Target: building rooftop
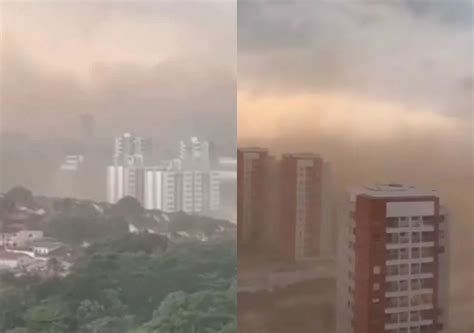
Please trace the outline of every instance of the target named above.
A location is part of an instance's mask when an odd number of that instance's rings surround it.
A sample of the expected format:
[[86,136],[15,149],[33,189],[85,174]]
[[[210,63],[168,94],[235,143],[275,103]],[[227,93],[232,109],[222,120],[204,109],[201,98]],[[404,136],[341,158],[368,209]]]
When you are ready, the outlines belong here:
[[8,252],[0,249],[0,260],[18,260],[24,258],[29,258],[29,256],[25,254],[20,253]]
[[32,241],[28,243],[29,247],[37,247],[49,249],[50,251],[58,248],[63,246],[65,245],[61,242],[47,238],[41,238],[43,239],[32,240]]
[[245,152],[268,152],[268,150],[267,148],[257,147],[242,147],[237,149],[240,151]]
[[409,197],[432,196],[438,197],[437,191],[431,190],[426,190],[417,188],[413,186],[406,185],[394,183],[390,183],[386,184],[374,184],[374,185],[351,188],[349,191],[351,197],[351,201],[355,201],[355,198],[359,195],[366,195],[372,197],[380,198],[389,197]]
[[287,153],[283,154],[283,157],[288,157],[300,159],[318,159],[322,157],[318,154],[311,152],[302,152],[300,153]]

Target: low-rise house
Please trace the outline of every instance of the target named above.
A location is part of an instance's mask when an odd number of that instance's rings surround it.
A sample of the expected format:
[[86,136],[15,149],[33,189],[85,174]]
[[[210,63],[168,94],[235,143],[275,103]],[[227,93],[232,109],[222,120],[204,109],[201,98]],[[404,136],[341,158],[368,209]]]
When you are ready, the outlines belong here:
[[30,242],[34,240],[40,239],[44,237],[43,231],[39,230],[19,230],[14,232],[5,232],[0,234],[0,246],[4,246],[10,248],[23,248]]
[[31,249],[35,256],[48,256],[61,249],[65,247],[64,243],[52,239],[46,238],[41,238],[43,239],[34,240],[28,243],[28,247],[31,248]]
[[8,252],[6,251],[0,250],[0,271],[3,270],[14,270],[19,268],[23,265],[29,262],[33,259],[29,256],[25,254]]

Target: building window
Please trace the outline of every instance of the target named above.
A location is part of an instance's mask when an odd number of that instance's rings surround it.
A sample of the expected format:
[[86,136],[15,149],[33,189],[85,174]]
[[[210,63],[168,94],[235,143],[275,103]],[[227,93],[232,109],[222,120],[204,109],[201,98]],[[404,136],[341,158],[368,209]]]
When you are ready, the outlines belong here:
[[[407,307],[408,305],[408,298],[407,296],[403,296],[399,298],[399,307]],[[408,319],[408,313],[405,313],[406,316],[407,317],[402,320],[405,321]]]
[[408,259],[409,257],[409,253],[407,248],[402,248],[399,253],[400,255],[400,259]]
[[411,274],[419,274],[421,272],[421,268],[420,264],[412,264],[411,267]]
[[381,267],[379,266],[374,266],[373,269],[373,274],[378,275],[381,273]]
[[373,291],[377,291],[380,290],[380,284],[378,283],[374,283],[373,286]]
[[419,258],[420,256],[420,249],[418,248],[412,248],[411,253],[411,257],[414,258]]
[[400,286],[400,291],[407,291],[408,289],[408,281],[406,280],[402,280],[401,282],[400,280],[399,288]]
[[420,217],[416,216],[415,216],[411,218],[411,223],[412,227],[420,227],[421,223],[421,221]]
[[372,300],[372,304],[373,303],[375,304],[380,303],[380,299],[378,298],[373,298]]
[[388,250],[387,254],[388,260],[394,260],[398,259],[398,250],[394,249],[395,250]]
[[398,228],[398,218],[390,217],[386,219],[387,228]]
[[411,282],[411,290],[417,290],[421,288],[421,283],[419,279],[412,279]]
[[409,223],[406,217],[401,217],[399,223],[399,228],[405,228],[409,227]]
[[399,238],[399,242],[403,244],[405,244],[409,242],[408,233],[404,232],[402,232],[401,234],[400,232]]
[[389,276],[398,275],[398,266],[387,266],[387,275]]
[[405,264],[401,265],[400,264],[399,271],[399,275],[408,275],[409,273],[409,266]]

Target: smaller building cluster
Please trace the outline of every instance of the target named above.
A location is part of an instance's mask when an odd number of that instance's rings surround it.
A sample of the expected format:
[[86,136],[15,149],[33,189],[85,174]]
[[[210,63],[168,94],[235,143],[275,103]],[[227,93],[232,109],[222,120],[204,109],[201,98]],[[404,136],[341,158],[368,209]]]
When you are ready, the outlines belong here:
[[[300,282],[306,280],[320,281],[328,276],[322,268],[329,268],[328,261],[334,263],[336,268],[332,273],[337,282],[336,313],[337,333],[424,333],[445,332],[448,326],[449,254],[449,221],[447,211],[436,192],[422,190],[415,187],[393,183],[365,186],[348,190],[346,199],[339,208],[332,199],[330,168],[320,155],[309,153],[287,153],[278,158],[272,157],[266,148],[240,148],[238,152],[238,226],[239,260],[262,255],[266,256],[265,263],[269,262],[270,255],[278,261],[293,263]],[[250,268],[239,269],[242,282],[239,292],[248,295],[264,288],[251,279],[263,270],[258,267]],[[271,271],[261,275],[272,277],[282,272]],[[287,283],[291,282],[289,277],[285,277]]]
[[299,260],[312,259],[329,256],[333,242],[330,220],[330,177],[329,164],[318,155],[313,153],[287,154],[278,159],[270,155],[267,149],[259,148],[244,148],[238,150],[238,233],[239,249],[258,250],[268,253],[274,257],[289,260]]
[[7,208],[2,219],[2,229],[0,232],[0,271],[6,270],[12,272],[17,275],[66,275],[71,264],[71,251],[67,245],[50,237],[45,237],[38,224],[46,212],[42,209],[34,210],[18,204],[14,204]]
[[107,169],[107,199],[109,203],[114,203],[126,196],[132,196],[139,200],[146,209],[153,210],[161,210],[165,212],[175,212],[182,211],[192,214],[211,214],[217,212],[221,209],[221,200],[222,188],[229,179],[229,174],[234,172],[234,177],[230,177],[235,181],[235,170],[228,170],[229,159],[218,158],[213,143],[208,141],[201,141],[196,137],[192,137],[188,142],[181,141],[179,147],[179,157],[169,160],[163,161],[157,165],[150,165],[151,145],[150,140],[126,133],[121,136],[115,138],[114,163]]

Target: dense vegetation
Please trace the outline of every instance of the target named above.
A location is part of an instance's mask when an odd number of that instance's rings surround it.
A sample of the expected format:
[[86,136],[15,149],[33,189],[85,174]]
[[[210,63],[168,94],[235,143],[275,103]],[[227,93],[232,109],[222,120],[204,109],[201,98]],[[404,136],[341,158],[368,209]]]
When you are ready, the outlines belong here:
[[[33,226],[44,231],[47,236],[55,238],[67,244],[73,251],[74,264],[68,276],[45,279],[30,275],[18,277],[11,273],[0,273],[0,333],[181,333],[225,333],[236,332],[236,292],[235,287],[236,265],[236,248],[233,230],[229,222],[177,213],[156,220],[156,216],[162,217],[163,212],[146,212],[135,198],[125,197],[113,206],[106,206],[92,202],[72,199],[51,200],[43,198],[40,204],[27,188],[16,187],[5,194],[0,201],[0,216],[5,216],[15,205],[27,207],[31,209],[46,208],[46,215],[32,221]],[[203,234],[207,242],[198,237],[185,237],[174,243],[165,234],[184,232],[189,235]],[[144,230],[151,228],[153,232],[130,233],[128,227],[132,224]]]
[[166,242],[157,235],[126,235],[118,239],[104,241],[92,245],[66,278],[45,281],[17,280],[7,275],[2,276],[0,298],[0,332],[38,332],[108,332],[159,333],[174,332],[178,333],[211,332],[235,332],[235,277],[236,257],[234,240],[224,240],[217,242],[188,242],[166,247]]

